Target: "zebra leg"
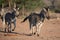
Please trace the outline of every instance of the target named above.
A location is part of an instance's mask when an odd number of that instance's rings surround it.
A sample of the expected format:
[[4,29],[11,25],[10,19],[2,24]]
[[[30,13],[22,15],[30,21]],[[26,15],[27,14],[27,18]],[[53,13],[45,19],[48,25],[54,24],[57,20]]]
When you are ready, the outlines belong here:
[[39,30],[39,24],[40,24],[39,22],[36,26],[36,32],[37,30],[36,34],[38,35],[38,30],[39,32],[38,28]]
[[41,30],[41,28],[43,24],[42,22],[41,22],[37,24],[37,35],[38,37]]
[[10,25],[10,33],[11,31],[12,28],[11,27],[11,22]]
[[32,27],[30,30],[30,34],[32,35]]
[[5,31],[4,29],[5,25],[5,20],[3,20],[3,26],[2,30]]
[[33,26],[31,24],[30,34],[33,35],[31,34],[35,35],[35,26]]
[[7,32],[7,21],[6,23],[5,26],[6,24],[5,31],[3,32]]
[[32,29],[33,26],[30,22],[30,37],[33,33],[33,27]]
[[35,35],[36,34],[35,27],[34,25],[32,28],[32,34]]
[[16,21],[15,19],[13,23],[14,25],[14,29],[11,30],[14,31],[16,27]]
[[41,30],[43,23],[41,22],[39,26],[38,33],[38,35],[39,37],[39,33],[41,32]]
[[11,32],[11,23],[8,23],[8,32]]

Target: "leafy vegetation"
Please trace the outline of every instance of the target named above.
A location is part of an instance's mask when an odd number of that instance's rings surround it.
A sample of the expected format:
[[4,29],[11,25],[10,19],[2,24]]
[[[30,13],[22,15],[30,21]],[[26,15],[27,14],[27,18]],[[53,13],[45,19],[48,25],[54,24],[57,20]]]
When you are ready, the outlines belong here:
[[[14,5],[14,1],[17,5],[17,8],[18,6],[21,10],[23,7],[23,5],[26,10],[30,10],[34,9],[38,7],[43,7],[44,5],[43,1],[41,0],[0,0],[0,4],[1,6],[3,2],[5,6],[7,1],[8,5],[13,5],[12,6]],[[9,3],[10,1],[10,4]]]

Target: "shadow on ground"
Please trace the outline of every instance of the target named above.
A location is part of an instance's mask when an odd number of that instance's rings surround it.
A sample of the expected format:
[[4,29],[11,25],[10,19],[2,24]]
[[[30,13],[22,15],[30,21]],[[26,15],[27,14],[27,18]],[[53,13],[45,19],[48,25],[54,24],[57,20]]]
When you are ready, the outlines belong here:
[[24,33],[12,32],[8,32],[0,31],[0,33],[4,33],[4,36],[11,36],[16,35],[16,36],[20,35],[27,36],[31,36],[33,35]]

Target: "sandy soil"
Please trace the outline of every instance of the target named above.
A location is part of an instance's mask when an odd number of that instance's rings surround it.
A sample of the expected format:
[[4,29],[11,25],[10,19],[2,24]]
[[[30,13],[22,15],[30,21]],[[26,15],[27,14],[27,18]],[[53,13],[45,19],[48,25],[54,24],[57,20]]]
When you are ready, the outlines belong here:
[[[17,19],[17,23],[16,21],[17,25],[15,31],[11,32],[13,33],[8,33],[8,34],[3,32],[2,30],[0,33],[0,40],[60,40],[60,20],[55,19],[51,20],[45,20],[44,25],[43,25],[41,30],[40,35],[39,37],[35,35],[30,36],[28,35],[30,30],[29,28],[29,24],[28,19],[26,22],[22,23],[21,22],[22,20],[21,19]],[[0,19],[0,30],[2,27],[2,23]]]

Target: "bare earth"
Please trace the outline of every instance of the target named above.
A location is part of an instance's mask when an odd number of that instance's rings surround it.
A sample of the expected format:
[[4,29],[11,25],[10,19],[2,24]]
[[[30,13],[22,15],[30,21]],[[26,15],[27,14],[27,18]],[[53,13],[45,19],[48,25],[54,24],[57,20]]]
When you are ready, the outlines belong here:
[[[44,25],[43,25],[41,30],[40,35],[39,37],[35,35],[29,36],[29,30],[30,32],[29,25],[28,19],[26,22],[22,23],[21,22],[22,20],[21,19],[17,19],[17,26],[15,30],[16,31],[14,31],[11,33],[6,33],[2,32],[4,31],[0,32],[0,40],[60,40],[60,18],[59,20],[55,19],[51,20],[53,19],[49,20],[45,20]],[[0,30],[2,27],[2,23],[0,19]]]

